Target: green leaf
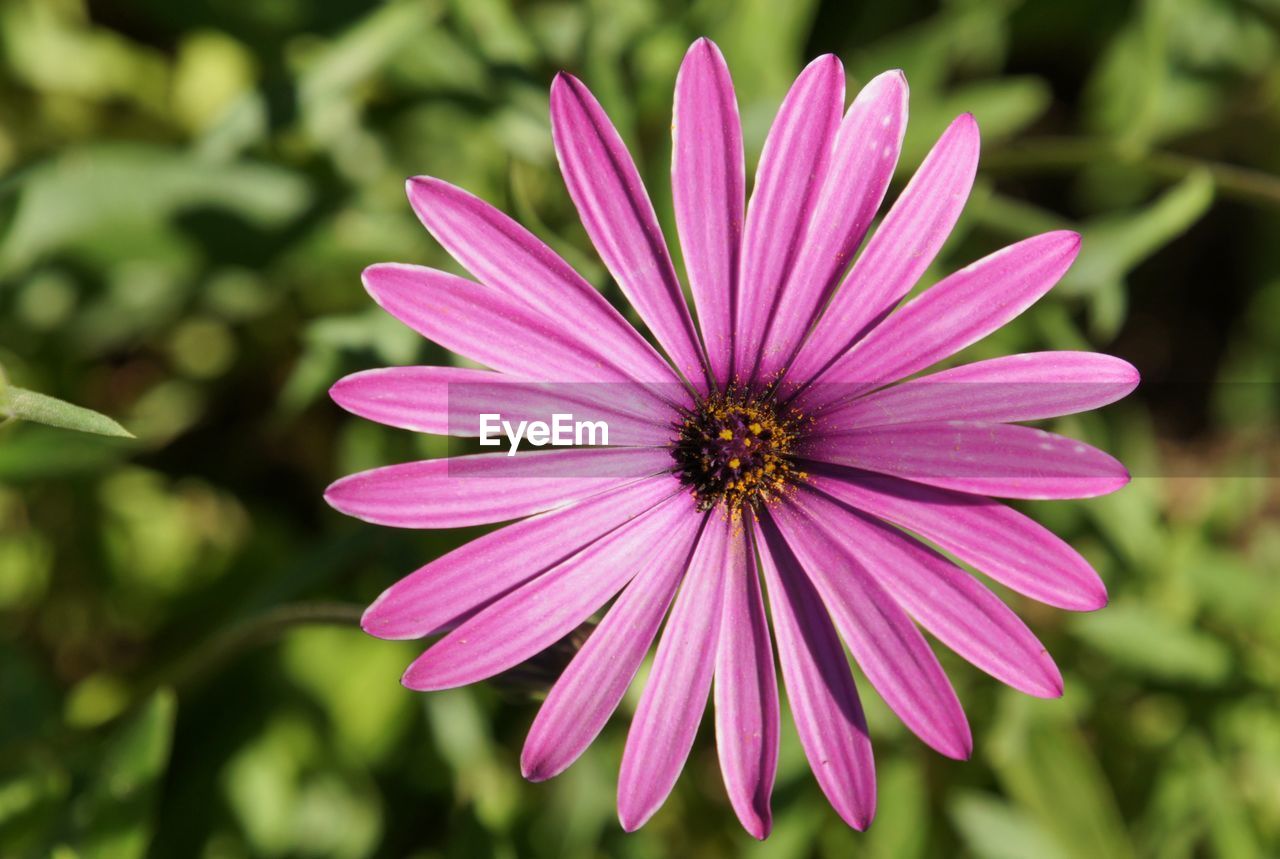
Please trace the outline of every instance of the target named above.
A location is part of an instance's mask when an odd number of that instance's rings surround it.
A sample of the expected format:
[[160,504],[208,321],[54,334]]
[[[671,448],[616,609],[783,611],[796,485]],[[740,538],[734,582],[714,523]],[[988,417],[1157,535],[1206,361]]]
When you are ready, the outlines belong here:
[[909,859],[925,855],[929,840],[930,818],[923,772],[917,761],[891,760],[878,768],[879,800],[875,824],[868,831],[864,840],[868,855],[882,859]]
[[1192,173],[1149,205],[1134,211],[1106,215],[1089,221],[1082,230],[1083,241],[1080,255],[1058,288],[1058,292],[1081,295],[1120,289],[1128,272],[1183,233],[1206,213],[1214,199],[1214,184],[1209,174],[1202,170]]
[[68,403],[59,399],[14,386],[5,386],[0,382],[0,417],[26,420],[51,426],[112,437],[135,438],[132,434],[114,420],[95,411]]
[[25,171],[13,185],[20,197],[7,234],[0,241],[0,273],[16,272],[48,254],[70,249],[90,257],[97,264],[144,249],[150,253],[161,253],[161,248],[184,247],[188,242],[173,218],[181,212],[202,209],[224,210],[259,230],[272,230],[291,220],[309,204],[312,192],[299,175],[278,165],[246,162],[218,163],[177,149],[150,144],[97,142],[67,149]]
[[14,386],[0,387],[0,417],[30,421],[60,428],[113,437],[134,438],[132,434],[114,420],[100,413],[42,394]]
[[97,769],[95,779],[73,807],[74,822],[78,833],[78,853],[87,859],[132,859],[145,856],[151,837],[154,807],[160,782],[168,764],[174,724],[175,698],[170,690],[164,689],[153,695],[131,719],[121,726],[111,738]]
[[[1094,752],[1076,728],[1053,721],[1061,712],[1061,703],[1036,701],[1010,693],[1004,700],[1002,716],[990,745],[992,762],[1003,790],[1020,805],[1069,857],[1081,859],[1103,856],[1121,858],[1134,856],[1115,796]],[[1024,855],[1043,855],[1035,851]]]
[[962,794],[950,804],[950,814],[972,854],[990,859],[1021,859],[1032,856],[1048,859],[1066,859],[1068,854],[1031,818],[995,797],[976,792]]
[[1228,647],[1213,637],[1139,604],[1116,604],[1103,611],[1078,617],[1073,624],[1074,632],[1112,660],[1141,674],[1163,680],[1188,682],[1200,685],[1213,685],[1224,681],[1230,672],[1232,659]]

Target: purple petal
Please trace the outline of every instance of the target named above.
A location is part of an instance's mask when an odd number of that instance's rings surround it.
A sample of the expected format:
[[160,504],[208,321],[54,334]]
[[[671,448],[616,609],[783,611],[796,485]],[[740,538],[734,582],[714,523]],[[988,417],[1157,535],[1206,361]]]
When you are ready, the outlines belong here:
[[1088,562],[1066,542],[1029,517],[992,499],[940,489],[892,477],[836,468],[829,474],[810,474],[811,486],[845,503],[911,531],[1020,594],[1049,605],[1074,611],[1093,611],[1107,603],[1106,587]]
[[858,340],[902,299],[927,269],[952,230],[969,195],[978,164],[979,132],[971,114],[959,116],[940,138],[885,217],[840,287],[789,371],[788,377],[801,383],[814,377]]
[[787,95],[766,138],[748,208],[743,243],[735,336],[735,373],[745,381],[753,372],[774,304],[802,248],[808,224],[827,169],[843,105],[845,80],[841,63],[834,55],[825,55],[812,61],[800,74]]
[[512,457],[504,453],[449,457],[387,466],[353,474],[332,483],[325,493],[325,500],[338,511],[372,523],[405,528],[452,528],[506,521],[546,511],[671,469],[671,454],[663,448],[598,448],[521,452]]
[[824,605],[773,523],[765,519],[756,524],[756,541],[767,586],[780,662],[794,722],[814,776],[835,810],[847,824],[860,831],[865,830],[875,814],[876,792],[873,752],[861,704],[845,653]]
[[824,602],[859,666],[887,704],[917,736],[940,753],[960,760],[970,756],[972,742],[966,717],[952,687],[931,649],[905,612],[856,559],[832,545],[822,525],[842,519],[840,507],[813,493],[797,493],[789,504],[770,509],[770,515]]
[[688,277],[713,377],[720,389],[726,386],[732,375],[734,308],[743,224],[745,171],[741,129],[737,104],[729,71],[716,44],[702,37],[691,46],[677,76],[673,114],[672,180],[674,211]]
[[469,613],[564,561],[594,541],[683,490],[675,478],[665,477],[641,481],[603,493],[572,505],[517,522],[477,538],[409,574],[384,591],[365,612],[361,624],[365,632],[383,639],[416,639],[451,628]]
[[423,691],[457,687],[487,679],[536,655],[579,626],[642,570],[665,562],[670,555],[686,552],[697,534],[701,520],[688,493],[679,493],[605,536],[572,557],[502,597],[456,627],[410,665],[401,680],[407,688]]
[[968,574],[936,552],[898,530],[847,507],[845,516],[837,521],[822,520],[821,530],[874,576],[886,590],[920,625],[972,664],[1020,691],[1040,697],[1059,697],[1062,692],[1062,677],[1046,649],[1024,624],[996,595]]
[[1121,359],[1097,353],[1064,351],[1017,354],[973,363],[918,378],[870,394],[824,412],[820,422],[825,433],[850,428],[948,420],[972,420],[1010,422],[1038,420],[1091,410],[1122,399],[1138,385],[1138,370]]
[[551,115],[553,140],[565,182],[589,236],[621,289],[685,378],[705,390],[706,371],[699,342],[650,199],[622,139],[595,98],[579,80],[563,72],[557,75],[551,89]]
[[522,773],[531,781],[542,781],[555,776],[572,764],[593,741],[617,707],[638,670],[653,641],[691,558],[688,552],[663,551],[661,560],[632,580],[551,689],[528,734],[521,757]]
[[1080,235],[1069,231],[1056,231],[1033,237],[996,252],[952,274],[890,316],[824,372],[800,396],[800,405],[813,411],[895,381],[942,360],[993,332],[1026,310],[1059,280],[1079,253]]
[[1035,499],[1087,498],[1114,492],[1129,483],[1129,473],[1119,461],[1090,445],[1036,428],[987,422],[951,421],[854,429],[816,437],[808,441],[804,453],[807,458],[896,476],[926,484],[976,494],[1010,498]]
[[497,413],[515,425],[521,420],[550,422],[556,413],[569,413],[578,421],[606,421],[610,446],[662,446],[670,441],[671,429],[653,418],[652,400],[641,392],[642,385],[554,384],[518,381],[491,371],[466,368],[417,366],[373,369],[348,375],[330,387],[330,396],[345,410],[383,424],[432,434],[471,437],[480,435],[479,415]]
[[445,249],[482,283],[531,307],[547,319],[577,331],[592,332],[592,341],[600,346],[605,364],[635,380],[670,385],[678,382],[670,367],[608,301],[550,248],[501,211],[465,191],[440,180],[428,177],[415,177],[407,183],[407,195],[420,220]]
[[643,825],[664,802],[683,767],[693,743],[709,695],[715,663],[715,648],[721,617],[725,575],[741,552],[741,541],[731,539],[734,523],[722,517],[709,515],[656,653],[653,666],[627,737],[620,770],[618,788],[618,814],[624,830],[633,831]]
[[[576,319],[553,322],[510,294],[433,269],[399,264],[381,264],[368,267],[363,274],[364,285],[377,303],[402,322],[429,339],[461,355],[521,379],[555,382],[634,382],[633,378],[608,355],[607,344],[594,340]],[[629,383],[628,391],[640,397],[649,389]],[[655,408],[662,405],[662,400],[654,400]]]
[[770,798],[777,768],[779,728],[779,704],[773,654],[757,569],[746,532],[739,526],[731,538],[737,544],[732,563],[726,574],[723,612],[716,655],[714,694],[717,749],[729,799],[744,828],[756,839],[767,838],[772,825]]
[[896,166],[907,119],[907,85],[903,72],[895,70],[878,75],[865,86],[848,110],[836,136],[830,163],[793,270],[777,299],[756,376],[762,379],[773,379],[788,363],[853,257],[882,202]]

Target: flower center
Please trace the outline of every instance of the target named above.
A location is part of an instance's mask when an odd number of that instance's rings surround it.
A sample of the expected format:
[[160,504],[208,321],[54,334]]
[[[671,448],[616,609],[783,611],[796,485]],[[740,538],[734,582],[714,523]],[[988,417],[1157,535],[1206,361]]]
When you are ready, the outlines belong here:
[[732,388],[727,392],[713,394],[682,415],[673,449],[677,475],[694,494],[700,510],[707,511],[722,503],[730,513],[736,513],[745,505],[756,507],[780,497],[793,483],[807,476],[796,467],[793,455],[806,420],[798,411],[778,404],[772,396]]

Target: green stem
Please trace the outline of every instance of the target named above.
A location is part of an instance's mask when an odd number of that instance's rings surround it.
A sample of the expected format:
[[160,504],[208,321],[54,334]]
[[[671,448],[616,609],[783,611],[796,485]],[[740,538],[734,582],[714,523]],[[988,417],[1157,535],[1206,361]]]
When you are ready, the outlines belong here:
[[274,641],[293,627],[312,624],[350,626],[358,626],[363,609],[359,605],[335,602],[311,602],[282,605],[233,625],[202,643],[144,686],[147,693],[139,696],[139,700],[144,700],[151,691],[162,686],[182,687],[207,674],[246,650]]
[[1280,176],[1248,168],[1157,150],[1140,152],[1102,138],[1043,137],[1009,143],[983,156],[983,168],[993,173],[1018,173],[1057,170],[1071,171],[1099,163],[1108,163],[1131,167],[1165,179],[1181,179],[1194,172],[1204,170],[1210,174],[1218,191],[1224,196],[1259,205],[1280,208]]

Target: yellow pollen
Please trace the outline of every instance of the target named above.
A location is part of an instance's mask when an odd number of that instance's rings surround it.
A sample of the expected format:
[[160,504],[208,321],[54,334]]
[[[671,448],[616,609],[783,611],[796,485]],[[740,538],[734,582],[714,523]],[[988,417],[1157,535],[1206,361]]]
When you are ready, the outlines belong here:
[[753,434],[758,435],[764,430],[761,424],[757,422],[754,422],[748,427]]
[[734,458],[729,460],[728,464],[730,468],[734,469],[738,469],[741,464],[740,459]]
[[723,429],[719,434],[719,438],[727,441],[732,440],[734,436],[732,431],[728,429]]

